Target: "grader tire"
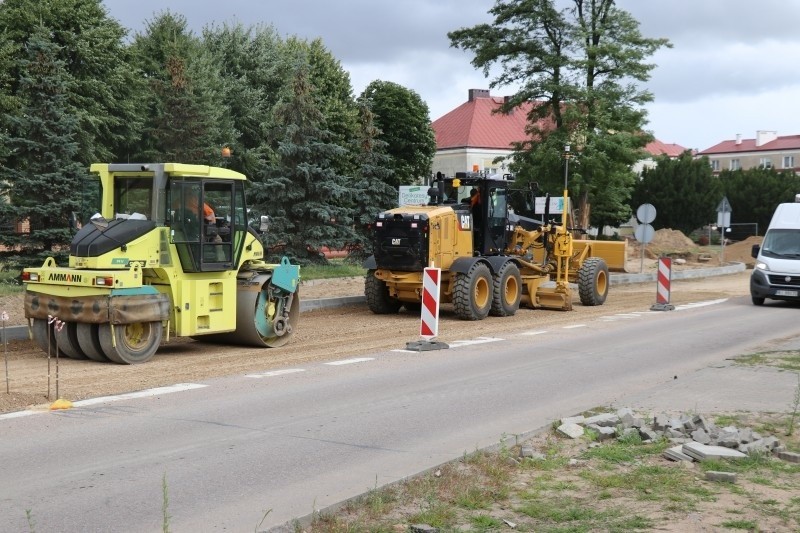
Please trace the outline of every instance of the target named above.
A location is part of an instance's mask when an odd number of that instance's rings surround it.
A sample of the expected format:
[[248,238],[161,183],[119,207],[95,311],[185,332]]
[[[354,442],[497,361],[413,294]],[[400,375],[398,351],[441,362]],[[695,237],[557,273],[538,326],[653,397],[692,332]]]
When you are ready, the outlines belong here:
[[492,306],[493,283],[489,267],[483,263],[475,263],[467,273],[456,274],[453,291],[453,306],[456,316],[463,320],[481,320],[487,317]]
[[589,257],[583,264],[579,270],[578,275],[578,285],[580,301],[585,306],[597,306],[602,305],[605,301],[608,293],[609,279],[608,267],[602,258],[594,257]]
[[143,363],[151,359],[161,343],[163,332],[163,324],[159,321],[143,322],[115,325],[112,330],[111,324],[106,323],[99,326],[99,340],[105,354],[111,361],[122,364],[136,364]]
[[375,314],[394,314],[398,312],[403,303],[396,299],[389,296],[388,288],[385,282],[375,277],[375,270],[368,270],[365,280],[365,296],[369,309]]
[[493,295],[490,315],[500,317],[513,316],[519,308],[522,294],[522,284],[519,269],[515,263],[509,261],[503,265],[500,269],[493,277]]
[[79,344],[77,333],[77,323],[73,322],[68,322],[59,330],[57,327],[55,330],[55,336],[59,349],[72,359],[87,359],[86,355],[82,350]]
[[99,340],[99,325],[91,323],[77,323],[77,336],[79,345],[83,352],[88,358],[98,362],[109,362],[110,360],[105,354]]

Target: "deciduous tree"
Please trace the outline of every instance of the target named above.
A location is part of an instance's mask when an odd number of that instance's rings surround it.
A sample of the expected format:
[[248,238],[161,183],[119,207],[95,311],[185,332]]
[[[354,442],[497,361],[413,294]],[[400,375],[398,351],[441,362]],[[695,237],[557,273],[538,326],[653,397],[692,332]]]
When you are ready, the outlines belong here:
[[614,0],[571,0],[569,8],[558,9],[556,0],[499,0],[489,12],[495,17],[494,23],[459,29],[448,34],[452,45],[475,53],[472,64],[489,76],[495,66],[502,70],[490,83],[491,87],[511,85],[519,88],[502,107],[502,112],[509,112],[525,103],[532,103],[528,117],[528,139],[516,145],[513,168],[522,181],[537,181],[547,190],[560,189],[564,174],[564,146],[569,145],[576,158],[570,162],[569,188],[578,202],[580,226],[589,226],[592,204],[599,208],[590,221],[597,225],[623,221],[628,215],[628,200],[633,181],[630,166],[642,156],[641,149],[650,138],[644,131],[646,114],[642,106],[652,100],[652,94],[636,85],[647,80],[654,65],[645,62],[657,49],[668,44],[668,40],[646,38],[640,33],[637,21],[628,13],[616,7]]
[[389,184],[395,187],[417,183],[420,178],[428,178],[436,148],[435,136],[430,124],[430,117],[427,105],[416,92],[393,82],[377,80],[370,83],[362,93],[361,98],[367,99],[375,116],[375,124],[380,131],[380,139],[386,142],[388,154],[391,158],[389,162],[393,175]]

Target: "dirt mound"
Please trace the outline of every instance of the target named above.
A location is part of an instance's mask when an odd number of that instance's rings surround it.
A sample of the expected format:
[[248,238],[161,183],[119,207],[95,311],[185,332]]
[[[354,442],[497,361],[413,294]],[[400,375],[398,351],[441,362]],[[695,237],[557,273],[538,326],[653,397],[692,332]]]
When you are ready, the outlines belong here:
[[697,248],[697,245],[688,237],[680,231],[667,228],[656,230],[652,241],[648,245],[648,249],[654,252],[667,253],[681,253],[688,252]]
[[751,255],[752,246],[755,244],[761,244],[763,237],[757,236],[751,236],[744,240],[725,245],[723,253],[725,262],[744,262],[750,269],[755,265],[755,260]]

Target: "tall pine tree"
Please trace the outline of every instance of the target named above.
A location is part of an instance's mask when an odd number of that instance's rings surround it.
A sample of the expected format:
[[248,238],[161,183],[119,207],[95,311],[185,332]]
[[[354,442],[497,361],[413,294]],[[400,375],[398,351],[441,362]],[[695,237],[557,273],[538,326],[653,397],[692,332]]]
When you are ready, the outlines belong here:
[[147,109],[142,137],[133,150],[133,158],[142,161],[175,161],[183,163],[221,164],[221,148],[233,140],[234,132],[231,118],[223,99],[223,84],[218,68],[209,52],[190,31],[185,18],[167,11],[148,22],[146,34],[137,34],[132,47],[133,59],[148,80],[150,92],[147,97]]
[[361,97],[358,102],[360,119],[360,134],[358,140],[360,145],[357,149],[358,170],[354,184],[357,191],[354,202],[356,239],[353,243],[348,257],[354,261],[372,254],[372,245],[370,225],[374,222],[377,213],[384,211],[397,205],[399,191],[388,183],[392,182],[393,171],[390,167],[390,157],[386,152],[386,143],[380,139],[380,131],[375,124],[369,101]]
[[0,218],[14,223],[18,231],[2,234],[0,241],[10,249],[4,253],[11,267],[39,266],[47,256],[55,256],[59,264],[65,265],[74,229],[71,224],[72,217],[79,212],[83,180],[87,178],[85,168],[79,160],[79,146],[76,139],[79,128],[79,118],[71,114],[68,99],[68,82],[70,78],[60,57],[60,47],[51,40],[51,33],[47,28],[38,27],[24,46],[25,54],[15,66],[20,75],[18,95],[23,105],[20,113],[9,118],[10,133],[8,143],[11,153],[0,177],[2,196],[7,202],[0,204]]
[[321,254],[322,248],[340,249],[354,240],[352,200],[355,192],[351,184],[351,178],[337,173],[331,162],[343,156],[345,149],[331,141],[332,133],[322,128],[323,117],[313,98],[313,91],[309,81],[307,63],[299,64],[294,74],[291,93],[275,107],[275,134],[277,145],[274,162],[264,175],[253,176],[254,182],[250,189],[250,202],[256,214],[269,214],[274,221],[267,239],[267,245],[279,245],[282,252],[299,262],[327,262]]

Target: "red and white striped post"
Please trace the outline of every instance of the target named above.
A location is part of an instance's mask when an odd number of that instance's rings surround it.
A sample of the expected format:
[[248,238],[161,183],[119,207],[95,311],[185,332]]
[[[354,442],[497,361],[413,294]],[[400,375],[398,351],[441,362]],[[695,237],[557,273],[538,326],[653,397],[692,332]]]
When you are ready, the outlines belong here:
[[428,267],[424,269],[423,276],[422,298],[420,332],[420,336],[429,341],[438,335],[439,304],[441,271],[439,268]]
[[407,349],[417,351],[421,351],[450,348],[447,344],[432,340],[438,335],[439,307],[440,299],[441,269],[433,267],[426,267],[423,272],[422,297],[420,331],[420,335],[424,340],[407,343]]
[[665,311],[674,309],[674,306],[670,304],[671,278],[671,258],[667,257],[660,257],[658,261],[657,284],[657,288],[656,303],[651,308],[651,310]]

